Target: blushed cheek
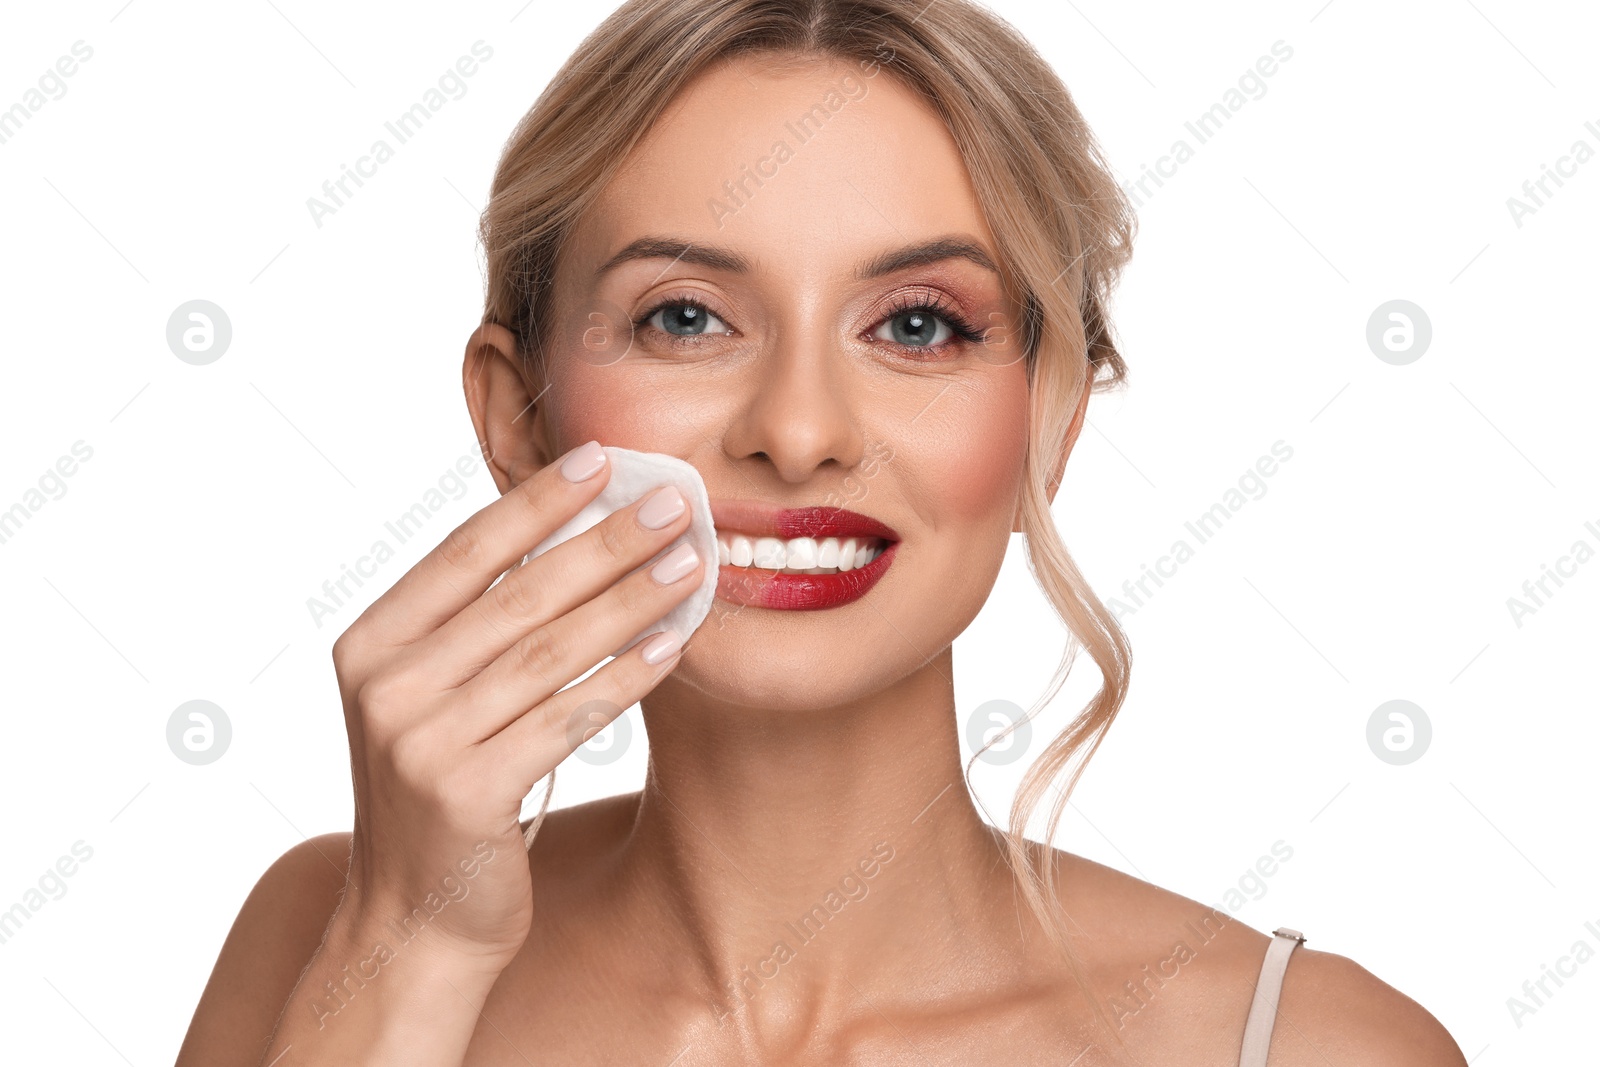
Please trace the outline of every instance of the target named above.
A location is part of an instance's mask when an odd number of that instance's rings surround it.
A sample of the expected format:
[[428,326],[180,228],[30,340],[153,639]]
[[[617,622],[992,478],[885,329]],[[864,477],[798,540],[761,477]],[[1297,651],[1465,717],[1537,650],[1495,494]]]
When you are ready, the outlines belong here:
[[683,421],[664,408],[661,396],[637,376],[629,374],[626,366],[594,367],[563,353],[553,357],[563,362],[542,402],[559,450],[563,450],[593,439],[604,445],[647,451],[673,451],[673,442],[682,433]]
[[990,388],[961,391],[953,389],[938,402],[951,404],[918,447],[930,462],[920,465],[928,500],[939,503],[928,507],[925,517],[935,528],[980,530],[992,527],[1009,532],[1021,479],[1027,441],[1028,401],[1026,379],[1014,383],[1005,378]]

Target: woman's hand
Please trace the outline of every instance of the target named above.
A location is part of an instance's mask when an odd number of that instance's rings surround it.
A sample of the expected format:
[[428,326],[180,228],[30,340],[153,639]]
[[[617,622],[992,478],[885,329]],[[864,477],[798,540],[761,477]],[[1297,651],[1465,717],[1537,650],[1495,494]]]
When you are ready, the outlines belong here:
[[[520,816],[521,803],[537,783],[601,727],[652,689],[678,662],[677,635],[648,638],[577,686],[560,691],[680,602],[698,586],[703,564],[688,544],[679,546],[656,566],[631,574],[689,526],[688,507],[676,489],[658,490],[491,583],[597,496],[611,474],[604,452],[591,442],[539,471],[463,523],[364,612],[334,644],[333,655],[349,734],[356,799],[356,819],[346,898],[341,908],[357,929],[381,929],[424,908],[435,950],[455,951],[502,967],[519,950],[535,918]],[[430,895],[445,905],[434,915],[424,905]]]
[[349,737],[357,809],[345,890],[320,945],[288,999],[260,1062],[276,1064],[460,1064],[493,983],[521,947],[536,917],[520,817],[521,802],[539,781],[605,724],[652,689],[679,661],[677,635],[649,637],[577,685],[566,687],[696,590],[705,564],[684,544],[641,569],[689,526],[691,516],[676,489],[658,490],[525,564],[505,573],[597,496],[610,476],[605,454],[591,442],[544,468],[468,519],[367,609],[333,645]]

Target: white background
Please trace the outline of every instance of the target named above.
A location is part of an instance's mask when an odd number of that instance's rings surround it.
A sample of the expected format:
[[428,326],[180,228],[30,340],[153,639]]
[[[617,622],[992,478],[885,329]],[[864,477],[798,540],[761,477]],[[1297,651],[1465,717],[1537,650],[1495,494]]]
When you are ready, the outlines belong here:
[[[1586,964],[1518,1027],[1505,1002],[1582,939],[1600,951],[1600,872],[1594,850],[1595,648],[1600,561],[1588,562],[1518,627],[1506,602],[1581,539],[1600,549],[1594,458],[1596,235],[1600,159],[1585,164],[1518,226],[1506,202],[1581,139],[1600,150],[1594,11],[1581,5],[1353,0],[1207,5],[996,3],[1059,69],[1123,178],[1135,178],[1281,39],[1294,55],[1143,207],[1136,253],[1115,309],[1133,385],[1096,400],[1055,509],[1068,544],[1103,597],[1115,595],[1281,439],[1294,456],[1154,597],[1124,619],[1137,652],[1132,696],[1075,795],[1057,843],[1197,899],[1216,902],[1281,838],[1294,852],[1238,915],[1256,928],[1298,927],[1314,947],[1350,956],[1436,1013],[1476,1066],[1574,1061],[1592,1047],[1600,962]],[[503,139],[602,11],[570,3],[331,7],[292,0],[215,4],[114,0],[13,10],[0,41],[0,109],[13,105],[80,39],[94,54],[0,149],[5,324],[0,509],[12,507],[80,439],[94,453],[0,550],[6,682],[0,910],[11,907],[80,839],[94,853],[0,950],[6,1060],[143,1066],[171,1062],[223,937],[256,876],[300,838],[350,825],[347,747],[328,651],[336,634],[447,531],[493,498],[458,385],[462,347],[482,307],[475,224]],[[1065,635],[1027,572],[1018,535],[992,600],[956,646],[960,709],[1003,698],[1030,707],[1054,668]],[[481,38],[495,53],[428,125],[318,229],[305,204]],[[464,492],[321,629],[305,604],[464,455],[475,459]],[[209,367],[180,363],[165,343],[168,315],[192,298],[217,302],[233,323],[231,348]],[[190,767],[167,750],[166,720],[191,698],[223,706],[234,738],[218,763]],[[1404,367],[1378,360],[1365,341],[1368,316],[1391,298],[1416,302],[1432,321],[1431,347]],[[1368,749],[1368,716],[1397,697],[1424,708],[1434,735],[1422,759],[1394,767]],[[635,707],[632,747],[614,765],[564,764],[556,805],[638,788],[647,754]],[[1034,729],[1034,749],[1064,724],[1097,682],[1088,658]],[[1026,760],[974,772],[988,810],[1003,814]]]

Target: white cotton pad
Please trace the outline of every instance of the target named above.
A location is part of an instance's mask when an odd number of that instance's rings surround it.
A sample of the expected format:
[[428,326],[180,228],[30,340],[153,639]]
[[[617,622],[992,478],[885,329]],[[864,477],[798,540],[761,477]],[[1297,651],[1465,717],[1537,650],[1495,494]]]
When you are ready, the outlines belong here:
[[661,486],[674,485],[684,494],[692,520],[687,530],[634,571],[646,568],[681,543],[693,545],[705,566],[699,588],[660,619],[644,629],[611,655],[620,656],[650,635],[671,628],[686,641],[709,614],[716,590],[719,561],[708,492],[697,469],[686,461],[665,454],[602,446],[611,468],[608,483],[595,499],[525,557],[526,561],[587,530],[621,508],[627,507]]

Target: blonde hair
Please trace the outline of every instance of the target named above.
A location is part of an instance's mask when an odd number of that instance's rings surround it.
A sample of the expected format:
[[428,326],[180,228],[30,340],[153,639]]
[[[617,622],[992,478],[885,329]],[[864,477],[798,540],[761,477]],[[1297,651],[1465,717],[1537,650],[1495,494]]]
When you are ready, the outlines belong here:
[[[887,70],[940,113],[960,151],[995,239],[1017,308],[1030,392],[1030,425],[1020,512],[1030,569],[1072,637],[1046,692],[1025,717],[1030,720],[1060,692],[1080,647],[1087,649],[1103,678],[1095,696],[1031,766],[1017,792],[1004,838],[1007,859],[1029,907],[1088,991],[1059,906],[1051,846],[1069,794],[1126,698],[1132,656],[1125,633],[1089,586],[1061,540],[1049,509],[1054,475],[1083,388],[1104,392],[1125,382],[1127,370],[1112,334],[1107,301],[1130,252],[1135,217],[1086,122],[1055,72],[1011,25],[969,0],[627,0],[577,48],[516,127],[501,156],[479,230],[488,261],[484,319],[514,333],[524,358],[544,359],[543,334],[558,255],[571,228],[668,104],[694,77],[723,60],[753,53],[846,60]],[[1052,806],[1044,844],[1024,836],[1036,807],[1074,757],[1081,755]]]

